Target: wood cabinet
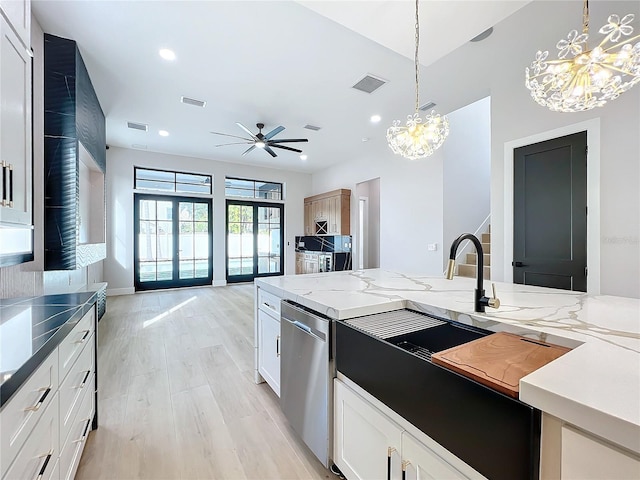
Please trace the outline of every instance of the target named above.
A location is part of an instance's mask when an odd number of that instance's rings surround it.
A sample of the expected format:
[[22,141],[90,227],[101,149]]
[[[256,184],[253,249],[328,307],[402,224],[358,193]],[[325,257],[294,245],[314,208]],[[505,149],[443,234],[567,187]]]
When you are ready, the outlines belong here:
[[299,252],[296,252],[296,256],[295,271],[296,274],[300,274],[304,273],[304,254]]
[[258,372],[278,396],[280,395],[280,356],[281,348],[280,325],[280,298],[273,294],[257,286],[258,307],[256,312],[257,318],[257,343],[258,347],[257,356],[257,362]]
[[32,63],[27,44],[16,34],[14,26],[4,17],[5,9],[15,14],[25,8],[23,1],[3,1],[0,5],[4,14],[0,14],[0,166],[0,223],[15,226],[32,226],[32,188],[33,183],[32,164],[32,128],[31,75]]
[[[403,479],[453,479],[484,478],[459,459],[439,446],[437,451],[425,443],[437,444],[420,432],[409,432],[409,428],[416,429],[400,417],[398,422],[390,417],[397,415],[381,403],[377,406],[368,401],[362,394],[339,379],[334,379],[334,462],[349,480],[378,478]],[[426,442],[416,437],[425,437]]]
[[304,253],[303,269],[302,273],[319,273],[319,253]]
[[305,235],[350,235],[350,201],[351,191],[347,189],[341,189],[305,198],[304,201],[304,215]]
[[1,432],[0,473],[3,480],[10,480],[15,478],[66,479],[74,478],[87,437],[92,428],[95,411],[95,306],[75,326],[68,335],[3,407],[0,413]]

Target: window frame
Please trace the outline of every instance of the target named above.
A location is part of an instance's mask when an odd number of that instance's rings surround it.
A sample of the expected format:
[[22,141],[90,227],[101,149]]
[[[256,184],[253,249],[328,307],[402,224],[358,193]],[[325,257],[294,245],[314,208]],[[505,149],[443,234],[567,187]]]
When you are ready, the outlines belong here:
[[[249,201],[274,202],[284,202],[284,182],[244,178],[229,176],[225,176],[225,198],[242,199]],[[279,187],[279,198],[265,198],[256,195],[260,191],[256,185],[258,183],[278,185]],[[253,189],[245,188],[231,188],[226,186],[227,180],[235,180],[253,183]],[[229,189],[238,190],[245,190],[249,192],[253,191],[253,196],[231,195],[227,193]]]
[[[173,194],[184,195],[209,196],[213,195],[213,176],[209,174],[203,173],[190,172],[151,168],[138,166],[134,166],[133,185],[134,191],[147,192],[156,192],[159,194]],[[202,183],[179,182],[177,179],[178,175],[190,175],[204,177],[208,179],[209,193],[188,191],[186,190],[178,190],[178,185],[202,185]],[[173,181],[159,180],[150,180],[142,178],[138,179],[138,171],[147,171],[160,172],[170,174],[173,176]],[[172,190],[164,190],[141,187],[138,184],[139,181],[152,181],[174,186]],[[207,185],[206,180],[204,185]]]

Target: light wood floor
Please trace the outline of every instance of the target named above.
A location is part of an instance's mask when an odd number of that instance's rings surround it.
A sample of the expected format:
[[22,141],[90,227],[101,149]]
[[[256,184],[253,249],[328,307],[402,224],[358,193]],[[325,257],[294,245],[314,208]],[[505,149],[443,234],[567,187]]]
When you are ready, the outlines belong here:
[[257,386],[253,381],[253,284],[211,288],[207,287],[147,293],[108,298],[108,312],[99,322],[99,428],[90,434],[76,478],[145,479],[311,479],[334,478],[296,437],[280,410],[278,399],[265,382]]

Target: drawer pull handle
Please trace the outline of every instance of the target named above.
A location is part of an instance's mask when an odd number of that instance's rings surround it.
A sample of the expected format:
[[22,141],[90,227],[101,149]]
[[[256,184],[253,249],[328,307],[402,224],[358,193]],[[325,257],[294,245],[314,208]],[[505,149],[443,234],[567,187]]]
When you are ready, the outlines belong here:
[[91,331],[92,330],[82,330],[83,334],[84,333],[83,337],[79,340],[74,342],[74,343],[79,344],[81,344],[85,342],[87,337]]
[[86,420],[85,418],[86,423],[83,432],[82,436],[78,439],[73,441],[72,443],[80,443],[84,441],[88,435],[89,427],[89,426],[91,422],[91,418],[87,418]]
[[50,385],[49,387],[44,387],[37,390],[37,391],[44,392],[41,396],[36,404],[32,406],[28,407],[23,410],[26,412],[34,412],[38,411],[40,407],[41,407],[51,390],[51,389]]
[[77,385],[72,388],[76,389],[83,389],[85,386],[90,373],[91,373],[91,370],[89,370],[85,372],[85,375],[80,385]]
[[264,303],[263,301],[263,305],[270,309],[274,311],[276,311],[276,308],[270,304],[265,301]]
[[14,182],[13,173],[13,165],[10,164],[8,167],[9,173],[9,207],[13,209],[14,203],[14,190],[13,186]]
[[39,457],[41,458],[45,458],[41,468],[40,469],[38,474],[35,478],[38,480],[42,479],[43,477],[49,462],[53,454],[54,450],[52,449],[46,454],[44,454]]
[[280,355],[280,336],[279,334],[276,338],[276,354],[278,358]]
[[2,191],[1,206],[7,206],[7,193],[9,189],[8,186],[8,179],[6,170],[6,166],[7,166],[6,162],[2,161],[1,163],[0,161],[0,166],[2,169]]
[[391,480],[392,459],[392,454],[397,451],[394,447],[388,447],[387,469],[387,480]]

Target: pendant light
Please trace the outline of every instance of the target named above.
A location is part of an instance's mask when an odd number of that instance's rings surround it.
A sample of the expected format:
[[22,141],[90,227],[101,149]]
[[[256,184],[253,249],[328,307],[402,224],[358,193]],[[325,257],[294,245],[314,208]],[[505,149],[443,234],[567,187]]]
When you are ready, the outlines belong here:
[[640,35],[628,38],[633,32],[633,28],[630,24],[635,19],[632,13],[621,18],[615,14],[608,16],[608,23],[598,31],[605,36],[597,46],[591,50],[587,50],[587,41],[589,37],[589,9],[588,0],[583,1],[583,29],[581,34],[574,30],[557,43],[558,60],[547,60],[549,51],[537,51],[535,60],[526,70],[526,86],[531,92],[531,96],[537,103],[554,111],[563,112],[573,112],[584,111],[603,106],[640,82]]
[[442,145],[449,132],[449,124],[446,116],[441,116],[433,110],[422,120],[419,113],[419,62],[418,58],[419,46],[419,0],[415,1],[415,53],[414,57],[415,77],[415,113],[408,115],[405,125],[401,125],[401,120],[395,120],[392,126],[388,128],[386,136],[389,146],[393,152],[411,160],[422,158],[432,155],[434,151]]

